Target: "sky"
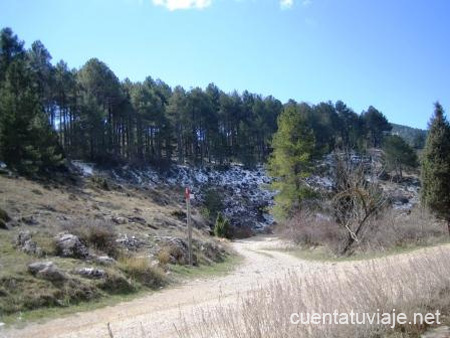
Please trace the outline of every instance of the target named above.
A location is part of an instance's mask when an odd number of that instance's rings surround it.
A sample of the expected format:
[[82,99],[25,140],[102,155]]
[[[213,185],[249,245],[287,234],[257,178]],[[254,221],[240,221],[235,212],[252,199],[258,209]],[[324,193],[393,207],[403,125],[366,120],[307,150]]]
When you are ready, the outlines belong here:
[[142,81],[148,76],[161,79],[171,86],[181,85],[187,89],[199,86],[205,88],[211,81],[226,92],[247,90],[254,93],[273,96],[284,102],[290,99],[316,104],[322,101],[343,101],[358,113],[372,105],[385,114],[391,122],[425,129],[433,110],[433,103],[438,100],[450,112],[450,1],[445,0],[104,0],[0,0],[0,27],[11,27],[28,48],[34,40],[41,40],[50,52],[55,63],[62,59],[74,68],[80,68],[88,59],[95,57],[106,63],[120,79],[129,78],[134,81]]

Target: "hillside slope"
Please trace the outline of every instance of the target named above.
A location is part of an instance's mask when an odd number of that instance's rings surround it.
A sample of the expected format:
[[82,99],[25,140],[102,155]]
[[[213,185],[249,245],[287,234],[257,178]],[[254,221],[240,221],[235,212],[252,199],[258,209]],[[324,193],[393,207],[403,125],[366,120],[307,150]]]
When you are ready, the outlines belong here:
[[[155,187],[121,184],[99,176],[82,177],[78,176],[65,177],[60,184],[57,180],[38,182],[12,176],[0,176],[0,206],[3,225],[0,229],[0,323],[3,316],[12,316],[21,312],[46,307],[64,307],[83,301],[91,301],[112,294],[133,292],[139,290],[160,288],[171,281],[171,266],[188,264],[186,220],[183,192],[172,187]],[[210,227],[194,207],[193,213],[194,263],[198,266],[223,261],[230,254],[226,245],[213,239],[210,235]]]

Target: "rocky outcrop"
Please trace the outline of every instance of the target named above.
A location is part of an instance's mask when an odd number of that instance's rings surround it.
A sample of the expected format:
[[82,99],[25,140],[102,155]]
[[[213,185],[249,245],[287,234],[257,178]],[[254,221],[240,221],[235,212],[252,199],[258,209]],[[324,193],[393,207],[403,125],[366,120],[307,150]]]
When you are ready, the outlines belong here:
[[123,247],[130,251],[136,251],[144,245],[145,245],[145,242],[135,236],[134,235],[130,236],[126,234],[122,234],[116,239],[116,243],[117,243]]
[[30,255],[33,255],[40,256],[43,254],[42,249],[38,246],[36,242],[32,240],[32,235],[30,231],[20,231],[15,241],[15,245],[17,249]]
[[115,263],[116,261],[112,258],[108,256],[96,256],[94,259],[95,262],[102,265],[111,265]]
[[[267,188],[271,180],[266,174],[263,165],[253,169],[247,169],[240,165],[231,165],[223,170],[212,167],[197,168],[179,165],[173,167],[167,172],[162,174],[149,168],[141,170],[127,166],[109,171],[111,178],[118,182],[138,185],[140,188],[147,189],[158,186],[167,186],[190,187],[193,196],[192,205],[200,206],[204,204],[207,191],[212,188],[219,192],[223,200],[223,214],[230,220],[234,227],[249,227],[253,229],[260,229],[272,223],[273,219],[268,212],[269,207],[273,204],[274,191]],[[153,193],[151,198],[158,199],[158,193]],[[129,222],[139,222],[139,220],[128,219]],[[165,205],[169,201],[160,201],[160,204]],[[184,197],[180,195],[180,202]]]
[[51,281],[62,281],[66,279],[64,272],[59,269],[53,262],[36,262],[28,265],[28,271],[32,274],[39,278]]
[[[175,237],[166,236],[162,237],[158,237],[157,240],[161,250],[165,250],[169,255],[169,262],[172,264],[176,264],[185,265],[189,264],[189,253],[188,246],[187,242],[183,239]],[[193,264],[196,265],[198,261],[198,257],[193,253]]]
[[8,229],[6,224],[11,220],[11,219],[6,211],[0,208],[0,229]]
[[127,223],[127,219],[123,217],[119,216],[112,216],[111,219],[112,222],[119,225],[125,224]]
[[57,249],[57,254],[62,257],[66,257],[79,258],[83,259],[89,257],[89,252],[87,247],[82,243],[78,237],[74,235],[69,233],[63,232],[55,236],[56,245]]
[[212,262],[223,262],[227,255],[227,252],[224,247],[215,242],[209,241],[202,242],[198,241],[194,241],[194,245],[201,251],[206,258]]
[[95,268],[93,267],[82,267],[84,268],[79,268],[75,270],[74,269],[74,273],[86,278],[95,279],[103,278],[106,277],[106,273],[104,270]]

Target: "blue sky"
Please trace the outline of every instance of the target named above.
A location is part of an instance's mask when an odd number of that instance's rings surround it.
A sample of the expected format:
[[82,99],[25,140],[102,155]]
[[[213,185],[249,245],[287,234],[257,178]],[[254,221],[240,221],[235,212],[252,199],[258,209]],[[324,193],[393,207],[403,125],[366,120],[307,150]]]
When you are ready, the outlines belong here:
[[142,80],[148,75],[161,79],[172,86],[180,84],[187,88],[206,85],[212,81],[225,91],[248,89],[252,92],[275,96],[284,102],[291,98],[312,103],[341,99],[358,113],[372,105],[382,111],[391,121],[425,129],[433,110],[433,102],[439,100],[450,112],[450,1],[442,0],[176,0],[0,0],[0,26],[10,26],[29,47],[33,40],[41,40],[53,56],[54,63],[63,58],[72,67],[81,67],[90,57],[96,57],[108,64],[120,79]]

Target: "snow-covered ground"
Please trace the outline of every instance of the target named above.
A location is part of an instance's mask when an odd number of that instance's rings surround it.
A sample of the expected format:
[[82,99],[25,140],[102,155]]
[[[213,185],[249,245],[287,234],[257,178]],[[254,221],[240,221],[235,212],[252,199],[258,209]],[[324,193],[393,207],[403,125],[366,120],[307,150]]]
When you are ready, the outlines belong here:
[[[230,165],[227,169],[221,170],[210,167],[198,168],[180,165],[175,165],[167,172],[161,173],[150,167],[141,169],[125,166],[107,171],[111,178],[118,182],[152,187],[169,186],[177,186],[183,188],[189,187],[194,197],[193,204],[201,205],[204,201],[206,192],[210,189],[216,189],[223,199],[224,213],[235,226],[248,226],[254,229],[261,229],[273,222],[273,218],[269,213],[269,208],[273,203],[275,192],[269,189],[270,179],[267,175],[263,166],[259,166],[254,169],[247,169],[240,165]],[[90,164],[79,162],[72,163],[86,176],[94,174],[96,169]]]

